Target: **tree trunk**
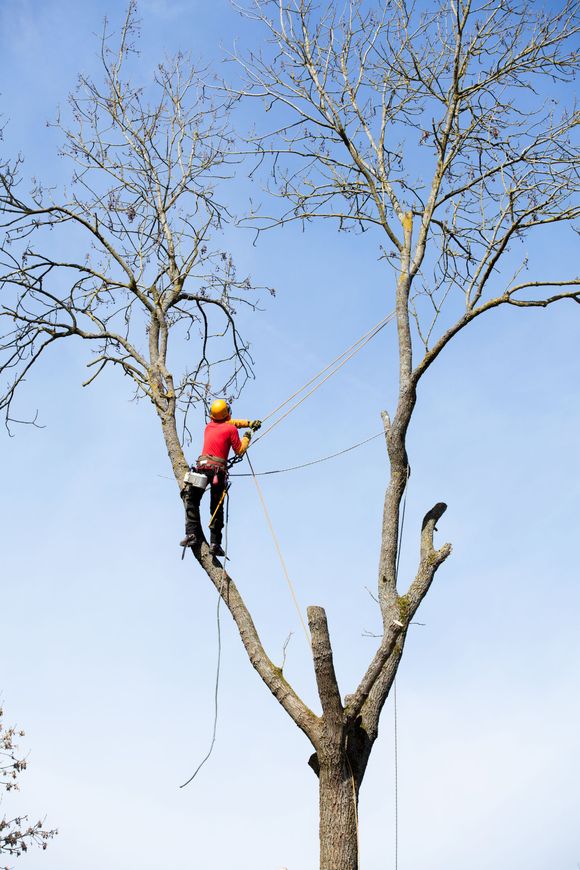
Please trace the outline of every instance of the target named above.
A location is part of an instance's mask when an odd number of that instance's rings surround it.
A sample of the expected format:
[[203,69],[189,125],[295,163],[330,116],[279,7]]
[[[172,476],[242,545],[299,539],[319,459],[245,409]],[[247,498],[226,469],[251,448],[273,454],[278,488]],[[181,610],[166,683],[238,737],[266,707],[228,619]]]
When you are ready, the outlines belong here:
[[320,821],[320,870],[358,870],[358,797],[354,780],[345,757],[321,764],[319,775]]

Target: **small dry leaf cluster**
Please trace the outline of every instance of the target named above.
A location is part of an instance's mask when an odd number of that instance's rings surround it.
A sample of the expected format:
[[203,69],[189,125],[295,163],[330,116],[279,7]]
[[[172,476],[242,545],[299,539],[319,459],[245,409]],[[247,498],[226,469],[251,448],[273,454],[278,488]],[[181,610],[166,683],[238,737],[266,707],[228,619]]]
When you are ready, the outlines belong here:
[[[19,856],[28,851],[32,844],[46,850],[49,841],[58,832],[54,829],[45,831],[42,820],[30,825],[27,815],[10,818],[3,816],[0,820],[0,854]],[[16,738],[24,736],[24,731],[11,727],[5,727],[3,720],[3,710],[0,705],[0,788],[8,792],[19,789],[18,780],[19,774],[27,768],[27,760],[19,756]],[[11,870],[5,864],[0,870]]]

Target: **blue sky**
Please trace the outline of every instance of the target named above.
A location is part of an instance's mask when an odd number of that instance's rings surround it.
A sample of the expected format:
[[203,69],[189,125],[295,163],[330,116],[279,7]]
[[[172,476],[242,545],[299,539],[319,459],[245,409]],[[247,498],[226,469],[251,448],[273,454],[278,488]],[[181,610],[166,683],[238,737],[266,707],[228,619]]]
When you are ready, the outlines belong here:
[[[306,764],[310,747],[258,680],[226,615],[222,620],[223,657],[217,742],[212,759],[189,789],[178,789],[205,753],[211,734],[216,651],[215,592],[192,560],[179,560],[182,514],[156,421],[146,403],[132,403],[124,381],[109,375],[83,391],[85,350],[75,343],[58,348],[30,378],[22,391],[21,407],[38,407],[45,429],[20,428],[13,439],[1,435],[2,659],[0,686],[7,720],[24,726],[30,766],[5,812],[22,809],[59,827],[61,833],[45,853],[31,852],[19,861],[19,870],[138,870],[202,868],[248,870],[314,870],[317,860],[317,782]],[[413,575],[422,514],[439,499],[449,503],[437,539],[452,541],[455,552],[441,570],[410,634],[398,681],[400,867],[406,870],[516,870],[575,869],[580,859],[578,828],[580,596],[577,558],[579,483],[579,314],[572,304],[542,311],[511,311],[492,315],[458,337],[425,378],[408,445],[412,467],[400,576]],[[234,410],[242,416],[260,417],[389,311],[388,286],[371,240],[336,235],[333,227],[315,226],[303,233],[291,228],[264,236],[255,248],[250,233],[228,231],[228,241],[242,269],[279,290],[276,299],[264,298],[264,311],[242,319],[256,359],[256,375]],[[321,604],[327,608],[342,691],[350,692],[371,654],[379,614],[365,588],[375,586],[382,501],[388,469],[380,439],[351,455],[305,471],[263,479],[263,487],[301,604]],[[122,3],[0,1],[1,112],[8,122],[3,152],[23,150],[28,173],[60,178],[55,132],[44,125],[72,87],[78,70],[95,69],[96,39],[103,15],[120,16]],[[394,386],[391,326],[258,447],[252,457],[257,470],[299,463],[350,445],[380,430],[379,410],[391,402]],[[251,481],[238,479],[231,493],[230,565],[275,661],[290,630],[287,672],[308,701],[317,704],[308,653]],[[223,0],[213,3],[142,1],[144,64],[180,47],[211,60],[238,35],[256,40]],[[389,700],[361,798],[361,868],[374,870],[393,867],[393,708]],[[567,242],[552,232],[535,250],[538,260],[570,267],[575,257]]]

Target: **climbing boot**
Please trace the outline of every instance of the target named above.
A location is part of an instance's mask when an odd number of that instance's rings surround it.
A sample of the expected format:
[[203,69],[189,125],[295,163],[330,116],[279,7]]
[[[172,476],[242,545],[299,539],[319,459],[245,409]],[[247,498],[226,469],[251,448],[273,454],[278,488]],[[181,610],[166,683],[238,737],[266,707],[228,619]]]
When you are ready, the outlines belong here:
[[187,534],[184,539],[180,541],[179,546],[183,548],[194,547],[198,545],[201,541],[196,534],[192,533],[193,534]]
[[222,557],[226,555],[220,543],[212,542],[210,545],[209,550],[210,554],[215,557],[218,556]]

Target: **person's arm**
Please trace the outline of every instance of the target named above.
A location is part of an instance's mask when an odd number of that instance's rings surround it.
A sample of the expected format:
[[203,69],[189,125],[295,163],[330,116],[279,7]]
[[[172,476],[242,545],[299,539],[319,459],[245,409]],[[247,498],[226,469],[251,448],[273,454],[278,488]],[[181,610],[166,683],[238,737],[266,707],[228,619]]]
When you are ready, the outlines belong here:
[[249,446],[252,434],[250,430],[246,431],[241,439],[238,434],[237,429],[232,428],[231,441],[231,445],[234,452],[237,456],[243,456]]
[[249,446],[252,434],[250,430],[247,430],[244,434],[241,440],[240,444],[240,448],[236,455],[243,456],[247,450]]
[[229,421],[237,428],[250,428],[253,432],[258,431],[261,425],[261,420],[253,420],[239,419],[233,420],[233,419]]

